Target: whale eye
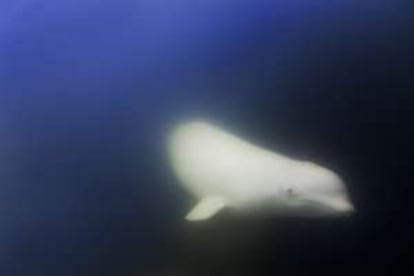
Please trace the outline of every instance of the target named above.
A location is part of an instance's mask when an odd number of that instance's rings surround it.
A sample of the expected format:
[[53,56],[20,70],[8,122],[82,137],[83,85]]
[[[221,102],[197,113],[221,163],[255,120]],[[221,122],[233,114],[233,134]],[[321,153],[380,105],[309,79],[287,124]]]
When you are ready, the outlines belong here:
[[288,188],[287,191],[288,198],[289,197],[294,197],[295,195],[294,190],[292,188]]

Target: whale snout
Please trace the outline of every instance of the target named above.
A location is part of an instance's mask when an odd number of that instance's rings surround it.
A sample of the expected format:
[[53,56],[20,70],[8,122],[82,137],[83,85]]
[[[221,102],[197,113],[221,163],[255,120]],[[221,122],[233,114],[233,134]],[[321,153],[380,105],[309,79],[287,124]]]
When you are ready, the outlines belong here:
[[351,215],[355,212],[355,208],[354,206],[349,199],[343,198],[341,198],[329,203],[329,207],[336,213],[339,215]]

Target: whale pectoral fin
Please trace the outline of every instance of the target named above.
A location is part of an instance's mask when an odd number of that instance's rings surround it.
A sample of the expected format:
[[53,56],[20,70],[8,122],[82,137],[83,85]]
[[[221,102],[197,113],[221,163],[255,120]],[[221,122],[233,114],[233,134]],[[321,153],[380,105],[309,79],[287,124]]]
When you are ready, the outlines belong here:
[[226,200],[220,197],[205,197],[198,202],[193,209],[189,212],[185,218],[190,221],[206,220],[212,217],[224,207],[226,206]]

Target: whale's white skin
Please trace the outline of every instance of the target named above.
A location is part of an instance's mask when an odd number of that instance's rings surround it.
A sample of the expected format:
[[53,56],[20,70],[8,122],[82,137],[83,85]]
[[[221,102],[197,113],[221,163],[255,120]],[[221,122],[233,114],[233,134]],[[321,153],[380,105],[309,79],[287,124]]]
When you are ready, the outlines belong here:
[[198,202],[185,218],[189,220],[204,220],[210,218],[222,209],[226,207],[245,212],[259,211],[308,216],[333,215],[350,213],[353,209],[342,180],[333,172],[310,162],[295,160],[274,152],[258,147],[205,121],[193,121],[180,124],[173,129],[168,138],[168,150],[172,167],[180,182],[187,190],[197,198]]

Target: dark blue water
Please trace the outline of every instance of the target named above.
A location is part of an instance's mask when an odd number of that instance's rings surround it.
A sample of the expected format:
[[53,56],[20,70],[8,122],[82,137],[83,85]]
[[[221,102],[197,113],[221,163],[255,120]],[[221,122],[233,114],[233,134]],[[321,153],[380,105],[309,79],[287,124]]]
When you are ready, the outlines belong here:
[[[411,216],[412,179],[413,59],[413,26],[410,7],[402,1],[163,1],[156,0],[84,1],[8,0],[0,2],[0,275],[311,275],[324,272],[346,271],[352,275],[390,270],[396,276],[396,269],[408,268],[410,249],[413,245]],[[246,138],[294,157],[309,159],[334,169],[345,179],[358,212],[352,217],[315,220],[281,218],[259,219],[236,217],[225,211],[211,221],[194,225],[184,222],[183,217],[194,201],[178,184],[171,171],[165,155],[165,136],[168,128],[180,120],[193,117],[216,120]]]

